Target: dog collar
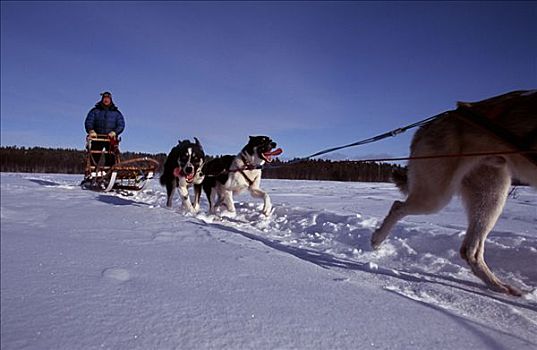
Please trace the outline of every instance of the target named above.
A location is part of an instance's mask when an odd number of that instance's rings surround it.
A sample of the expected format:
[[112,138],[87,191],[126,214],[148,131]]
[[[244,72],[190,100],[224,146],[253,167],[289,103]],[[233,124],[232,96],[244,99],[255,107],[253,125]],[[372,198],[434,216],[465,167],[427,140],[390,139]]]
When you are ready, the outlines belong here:
[[245,157],[243,152],[241,152],[241,159],[243,162],[245,166],[240,170],[256,170],[264,168],[262,167],[264,166],[260,165],[255,166],[250,163]]

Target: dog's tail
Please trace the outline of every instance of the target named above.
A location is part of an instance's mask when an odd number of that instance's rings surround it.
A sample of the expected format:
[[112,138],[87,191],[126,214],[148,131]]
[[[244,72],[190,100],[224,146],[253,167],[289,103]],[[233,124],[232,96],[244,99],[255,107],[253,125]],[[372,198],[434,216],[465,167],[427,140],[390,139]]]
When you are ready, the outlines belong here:
[[407,168],[398,168],[393,171],[391,175],[391,179],[403,194],[408,194],[408,177],[407,172],[408,172]]

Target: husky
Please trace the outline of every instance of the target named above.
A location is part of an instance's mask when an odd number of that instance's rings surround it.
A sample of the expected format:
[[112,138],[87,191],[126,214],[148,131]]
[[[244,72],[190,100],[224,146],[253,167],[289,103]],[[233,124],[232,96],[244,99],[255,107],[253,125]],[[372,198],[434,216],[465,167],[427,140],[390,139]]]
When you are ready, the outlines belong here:
[[[394,182],[407,197],[405,201],[395,201],[380,227],[373,234],[371,240],[372,247],[377,248],[387,237],[390,231],[397,221],[408,215],[429,214],[440,211],[456,193],[461,196],[468,218],[468,227],[460,249],[461,256],[469,265],[474,274],[482,280],[492,290],[517,296],[521,296],[521,291],[497,278],[484,261],[485,240],[502,212],[513,178],[537,188],[537,90],[516,91],[479,102],[469,103],[459,102],[456,110],[446,112],[440,117],[420,127],[411,141],[410,157],[450,155],[458,155],[450,158],[411,159],[408,164],[407,172],[402,174],[394,174]],[[468,115],[481,117],[490,127],[476,126]],[[474,153],[479,155],[466,157],[461,155]]]
[[[205,159],[205,154],[201,144],[197,138],[194,138],[195,144],[187,140],[179,141],[177,145],[172,148],[164,164],[164,169],[160,179],[160,183],[167,188],[167,207],[171,209],[174,190],[177,188],[182,200],[183,209],[190,213],[194,213],[199,211],[203,178],[202,169]],[[194,186],[194,203],[190,200],[188,188]]]
[[266,136],[250,136],[248,143],[237,156],[227,155],[208,161],[203,168],[203,173],[206,175],[202,185],[207,196],[209,204],[209,212],[213,214],[216,213],[216,208],[223,203],[231,213],[237,212],[233,201],[233,194],[237,194],[248,189],[253,198],[263,198],[264,204],[262,211],[264,215],[269,216],[271,212],[272,208],[271,200],[268,194],[260,188],[260,184],[262,173],[261,169],[265,162],[272,162],[272,157],[283,153],[280,148],[273,150],[277,145],[272,139]]

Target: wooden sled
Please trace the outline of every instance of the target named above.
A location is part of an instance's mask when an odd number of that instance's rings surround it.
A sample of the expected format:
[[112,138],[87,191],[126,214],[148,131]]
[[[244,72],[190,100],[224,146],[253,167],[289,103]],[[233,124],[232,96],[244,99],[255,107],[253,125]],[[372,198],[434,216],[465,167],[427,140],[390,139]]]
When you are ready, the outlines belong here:
[[148,182],[153,178],[154,174],[160,165],[158,161],[147,157],[138,158],[121,161],[119,149],[119,141],[106,135],[97,135],[97,137],[91,138],[87,137],[86,146],[87,153],[85,163],[85,173],[84,179],[81,184],[82,188],[98,191],[109,192],[114,190],[121,191],[139,191],[143,189]]

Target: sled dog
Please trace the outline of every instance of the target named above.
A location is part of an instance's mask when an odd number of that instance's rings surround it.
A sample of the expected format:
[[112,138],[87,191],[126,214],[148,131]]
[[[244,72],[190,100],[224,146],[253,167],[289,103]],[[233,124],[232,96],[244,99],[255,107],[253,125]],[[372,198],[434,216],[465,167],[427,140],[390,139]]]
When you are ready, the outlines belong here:
[[[537,90],[516,91],[482,101],[471,103],[458,102],[458,109],[446,112],[440,117],[420,127],[415,134],[411,143],[410,157],[449,155],[456,155],[448,158],[424,159],[410,159],[406,173],[394,174],[394,182],[407,196],[405,201],[395,201],[380,227],[373,234],[371,240],[372,245],[375,249],[386,239],[390,231],[397,221],[408,215],[429,214],[440,211],[456,193],[461,196],[468,218],[468,226],[460,250],[461,257],[466,260],[474,274],[493,290],[514,295],[522,295],[518,289],[503,282],[494,275],[485,262],[484,255],[486,238],[502,212],[510,188],[512,177],[537,188]],[[488,123],[488,126],[476,126],[471,116],[477,116]],[[489,153],[489,155],[461,156],[473,153]]]
[[[195,143],[193,143],[188,140],[179,141],[177,145],[172,148],[164,164],[164,169],[160,178],[160,183],[167,188],[167,207],[171,208],[174,190],[177,188],[182,201],[183,208],[188,212],[193,213],[199,211],[199,207],[203,180],[202,169],[205,158],[205,154],[201,145],[198,139],[194,137]],[[194,186],[194,203],[190,200],[188,188]]]
[[233,200],[233,194],[237,194],[248,189],[252,197],[264,199],[263,213],[267,216],[271,213],[272,205],[269,195],[260,188],[260,184],[262,173],[261,167],[266,162],[272,162],[272,157],[283,153],[280,148],[273,150],[277,145],[272,139],[266,136],[250,136],[248,143],[237,156],[227,155],[208,161],[203,168],[203,172],[205,176],[203,183],[203,189],[207,196],[209,204],[209,211],[214,214],[217,207],[223,203],[230,212],[235,212],[235,206]]

